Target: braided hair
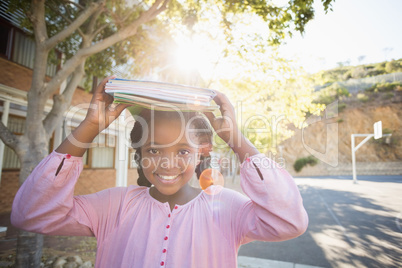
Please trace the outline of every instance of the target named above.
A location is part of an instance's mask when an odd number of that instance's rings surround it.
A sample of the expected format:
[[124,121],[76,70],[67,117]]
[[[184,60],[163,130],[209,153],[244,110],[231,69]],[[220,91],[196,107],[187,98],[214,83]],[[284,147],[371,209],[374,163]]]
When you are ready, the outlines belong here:
[[[152,184],[150,183],[144,174],[142,166],[141,143],[144,133],[146,134],[148,130],[144,129],[142,122],[149,126],[151,122],[151,110],[144,109],[137,118],[136,115],[136,120],[130,135],[131,140],[133,149],[136,149],[135,156],[135,161],[138,167],[137,170],[138,174],[137,185],[142,186],[151,187]],[[212,135],[213,133],[209,123],[201,114],[194,112],[181,112],[186,122],[191,120],[191,124],[195,131],[195,133],[199,143],[207,143],[212,144]],[[177,112],[173,111],[152,111],[155,118],[162,118],[168,120],[174,119],[176,120],[182,118]]]

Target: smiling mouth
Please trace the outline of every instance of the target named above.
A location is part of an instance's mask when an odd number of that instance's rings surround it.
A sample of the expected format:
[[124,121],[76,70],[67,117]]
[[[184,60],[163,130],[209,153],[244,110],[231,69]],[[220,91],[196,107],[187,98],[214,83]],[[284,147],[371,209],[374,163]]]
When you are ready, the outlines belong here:
[[173,175],[167,176],[169,175],[163,175],[156,173],[153,174],[163,183],[168,183],[166,184],[173,183],[174,183],[180,179],[181,172],[180,174]]
[[155,173],[156,175],[165,180],[173,180],[177,178],[180,174],[175,175],[171,176],[162,175]]

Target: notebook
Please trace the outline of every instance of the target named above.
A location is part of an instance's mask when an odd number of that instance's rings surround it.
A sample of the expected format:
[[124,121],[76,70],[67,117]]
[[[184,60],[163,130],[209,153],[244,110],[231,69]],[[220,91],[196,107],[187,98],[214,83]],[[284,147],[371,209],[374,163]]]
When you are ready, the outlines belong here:
[[132,105],[129,110],[134,114],[138,114],[143,108],[167,111],[198,111],[202,112],[209,111],[213,111],[220,108],[212,101],[216,94],[215,90],[175,84],[151,81],[132,80],[120,79],[116,78],[108,81],[105,86],[105,92],[112,95],[115,103],[123,103]]

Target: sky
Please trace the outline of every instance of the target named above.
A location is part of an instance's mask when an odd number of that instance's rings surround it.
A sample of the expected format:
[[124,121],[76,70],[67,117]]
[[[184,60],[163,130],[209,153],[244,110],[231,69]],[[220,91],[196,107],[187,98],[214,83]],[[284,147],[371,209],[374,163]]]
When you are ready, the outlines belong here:
[[287,41],[280,50],[286,58],[295,60],[296,64],[303,66],[306,71],[313,73],[318,71],[337,67],[339,62],[348,62],[353,65],[372,63],[388,60],[402,58],[402,21],[401,17],[402,5],[402,0],[337,0],[332,4],[333,10],[325,14],[322,6],[321,1],[315,0],[315,18],[307,24],[304,35],[294,34],[293,38]]

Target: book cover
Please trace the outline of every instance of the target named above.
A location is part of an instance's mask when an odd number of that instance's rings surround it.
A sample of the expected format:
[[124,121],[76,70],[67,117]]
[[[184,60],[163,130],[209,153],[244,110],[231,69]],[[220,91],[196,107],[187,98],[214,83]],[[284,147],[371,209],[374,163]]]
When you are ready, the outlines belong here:
[[167,111],[171,110],[190,111],[212,111],[220,108],[212,100],[216,95],[215,91],[210,89],[167,83],[151,81],[134,80],[120,79],[116,78],[108,81],[105,86],[105,92],[112,95],[114,98],[114,102],[130,104],[134,106],[129,109],[133,114],[138,114],[143,108]]

